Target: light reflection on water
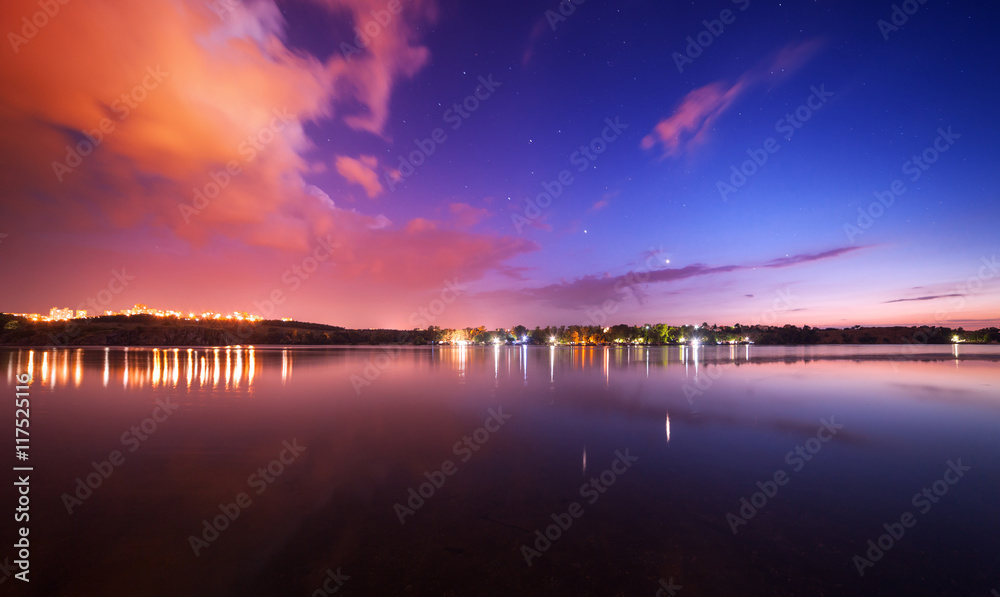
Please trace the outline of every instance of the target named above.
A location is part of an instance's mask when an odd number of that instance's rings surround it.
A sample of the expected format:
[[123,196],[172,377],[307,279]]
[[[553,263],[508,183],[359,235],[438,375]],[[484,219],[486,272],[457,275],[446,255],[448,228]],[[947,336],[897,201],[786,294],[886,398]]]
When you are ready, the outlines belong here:
[[[102,387],[107,387],[115,380],[120,380],[124,389],[159,388],[168,388],[181,391],[207,388],[224,391],[238,391],[243,384],[247,389],[252,388],[261,360],[254,346],[218,348],[166,348],[112,348],[99,349],[103,354],[100,368],[95,367],[90,356],[96,349],[70,348],[26,349],[11,351],[6,355],[7,382],[12,383],[14,373],[31,373],[34,381],[50,388],[72,385],[79,388],[86,376],[100,375]],[[282,350],[282,380],[286,383],[291,373],[291,363],[286,350]],[[220,355],[224,355],[224,363],[220,361]]]
[[[31,489],[37,500],[38,569],[52,574],[51,594],[237,595],[311,594],[329,565],[351,575],[345,594],[482,594],[481,586],[495,587],[493,594],[656,594],[658,578],[674,577],[688,594],[892,594],[902,587],[914,594],[973,594],[1000,553],[1000,525],[994,511],[1000,492],[1000,346],[847,346],[785,347],[779,346],[582,347],[281,347],[0,349],[0,363],[12,388],[16,374],[32,372],[32,464],[39,468]],[[898,520],[914,492],[936,480],[945,461],[958,457],[974,469],[863,580],[854,573],[849,559],[887,521]],[[247,485],[247,476],[274,458],[284,441],[296,438],[308,449],[201,558],[193,558],[185,537]],[[529,570],[517,548],[578,497],[579,484],[607,470],[615,451],[628,449],[641,459]],[[820,419],[832,417],[846,427],[735,537],[724,517],[785,463],[785,454],[814,435]],[[392,506],[450,457],[453,444],[482,425],[487,409],[501,407],[513,417],[402,527]],[[121,434],[152,414],[155,401],[170,398],[181,407],[70,517],[59,499],[115,449],[122,450]]]
[[[606,387],[610,387],[612,371],[633,372],[641,367],[648,378],[651,369],[682,367],[686,378],[696,381],[702,378],[706,365],[721,366],[747,363],[814,362],[849,360],[888,361],[898,370],[898,364],[919,360],[951,361],[957,369],[965,360],[996,359],[994,346],[954,345],[922,346],[913,352],[885,346],[761,347],[747,345],[646,347],[642,346],[601,347],[449,346],[429,348],[393,347],[392,364],[410,368],[421,361],[422,352],[435,362],[456,372],[459,378],[465,378],[471,367],[480,367],[486,359],[492,359],[494,380],[500,380],[502,369],[508,378],[517,373],[526,384],[537,365],[543,364],[550,384],[556,384],[557,374],[599,368]],[[210,389],[220,391],[252,390],[257,377],[279,367],[282,386],[292,381],[295,360],[306,354],[333,355],[347,351],[383,353],[391,349],[379,348],[336,347],[298,348],[232,346],[207,348],[49,348],[8,350],[5,360],[8,383],[12,383],[15,372],[31,372],[35,382],[50,388],[83,384],[86,376],[100,375],[105,388],[118,379],[124,389],[165,388],[181,391]],[[102,352],[101,367],[95,367],[91,356],[98,351]]]

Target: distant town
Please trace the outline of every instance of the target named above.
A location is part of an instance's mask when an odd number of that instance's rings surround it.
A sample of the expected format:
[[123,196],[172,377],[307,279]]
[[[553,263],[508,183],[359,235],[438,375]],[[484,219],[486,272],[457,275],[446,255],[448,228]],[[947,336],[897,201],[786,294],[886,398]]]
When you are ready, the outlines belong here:
[[[221,313],[213,312],[205,312],[198,314],[152,308],[144,304],[137,304],[131,309],[126,309],[117,311],[105,310],[102,316],[117,316],[149,315],[157,317],[167,317],[193,321],[211,320],[264,321],[263,317],[242,312]],[[36,313],[13,313],[9,315],[20,317],[36,322],[47,322],[64,321],[98,316],[98,314],[88,314],[87,310],[74,310],[70,308],[51,307],[48,316]],[[291,318],[283,318],[282,321],[291,321]]]
[[351,329],[339,326],[294,321],[290,318],[268,319],[242,312],[223,313],[205,312],[199,314],[151,308],[138,303],[133,308],[91,316],[85,311],[53,307],[47,316],[33,313],[0,313],[0,345],[43,346],[210,346],[245,345],[451,345],[462,346],[517,345],[584,346],[607,345],[729,345],[751,344],[772,345],[849,344],[948,344],[1000,342],[1000,330],[995,327],[972,330],[935,325],[827,328],[786,325],[719,325],[706,323],[680,325],[656,324],[579,325],[536,327],[532,329],[522,325],[505,328],[489,329],[485,326],[458,328],[427,327],[404,330],[380,329]]

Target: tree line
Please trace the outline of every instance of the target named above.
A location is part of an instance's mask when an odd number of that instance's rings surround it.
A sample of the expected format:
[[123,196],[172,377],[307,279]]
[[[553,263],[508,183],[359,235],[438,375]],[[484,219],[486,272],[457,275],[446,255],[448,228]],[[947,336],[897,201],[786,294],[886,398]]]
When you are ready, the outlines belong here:
[[0,314],[0,344],[31,346],[64,345],[161,345],[165,342],[194,345],[245,344],[308,345],[456,344],[601,345],[628,344],[659,345],[684,344],[733,344],[752,343],[763,345],[856,344],[949,344],[955,342],[983,343],[1000,342],[1000,329],[993,327],[970,331],[939,326],[822,328],[803,326],[740,325],[722,326],[707,323],[677,326],[662,323],[635,325],[620,324],[612,326],[581,325],[534,327],[518,325],[511,328],[489,329],[484,326],[460,328],[443,328],[435,326],[405,330],[379,329],[349,329],[344,327],[289,321],[268,320],[256,322],[207,321],[197,322],[144,315],[130,316],[104,316],[66,322],[35,322],[7,314]]

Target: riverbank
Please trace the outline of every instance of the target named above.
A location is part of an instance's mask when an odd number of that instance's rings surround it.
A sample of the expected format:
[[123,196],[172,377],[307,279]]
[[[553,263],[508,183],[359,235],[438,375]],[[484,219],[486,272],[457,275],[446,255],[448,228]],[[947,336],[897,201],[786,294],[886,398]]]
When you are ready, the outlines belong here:
[[251,322],[231,320],[194,321],[150,316],[109,316],[53,322],[31,320],[0,313],[0,345],[13,346],[214,346],[259,344],[266,345],[383,345],[396,344],[423,345],[444,343],[483,344],[506,343],[591,345],[638,344],[659,345],[688,344],[694,341],[703,344],[807,345],[812,344],[916,344],[995,343],[1000,341],[1000,332],[995,327],[972,331],[942,327],[855,327],[843,329],[784,326],[631,326],[619,325],[609,328],[594,326],[557,326],[528,330],[520,326],[511,330],[488,331],[481,327],[456,330],[433,328],[423,330],[356,329],[304,322],[269,320]]

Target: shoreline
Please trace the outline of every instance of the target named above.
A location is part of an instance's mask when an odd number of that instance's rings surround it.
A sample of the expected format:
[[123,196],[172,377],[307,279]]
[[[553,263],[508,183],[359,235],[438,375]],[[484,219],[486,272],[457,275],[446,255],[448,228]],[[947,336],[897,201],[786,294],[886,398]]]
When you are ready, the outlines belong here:
[[143,315],[133,316],[109,316],[58,321],[34,321],[8,314],[0,314],[0,346],[23,347],[176,347],[181,348],[243,346],[476,346],[511,345],[596,347],[601,346],[729,346],[906,345],[1000,344],[1000,328],[990,327],[970,331],[939,326],[901,326],[830,328],[784,325],[720,326],[707,324],[674,326],[661,323],[640,325],[590,326],[581,325],[537,327],[532,330],[520,325],[510,329],[488,330],[484,327],[456,329],[431,327],[411,330],[375,329],[354,329],[315,323],[273,320],[253,321],[199,321]]

